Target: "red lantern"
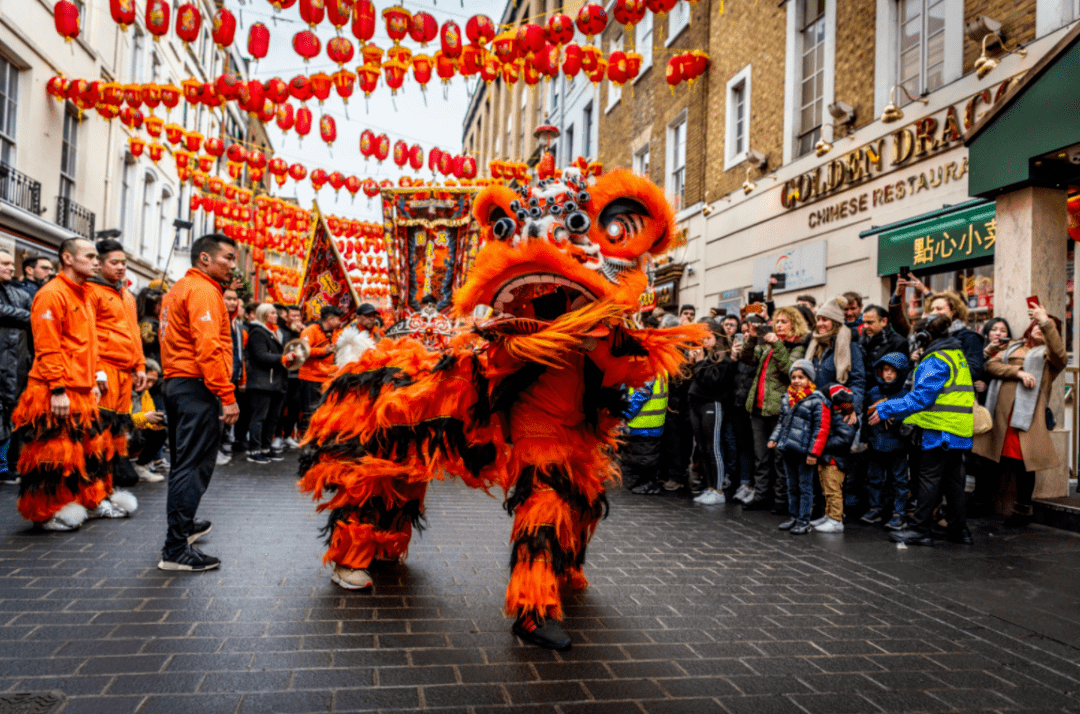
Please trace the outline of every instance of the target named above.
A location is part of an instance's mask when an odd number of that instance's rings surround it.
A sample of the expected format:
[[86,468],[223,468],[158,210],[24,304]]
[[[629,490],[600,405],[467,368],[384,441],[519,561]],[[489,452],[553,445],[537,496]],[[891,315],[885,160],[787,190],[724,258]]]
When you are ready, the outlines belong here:
[[375,134],[369,129],[366,129],[361,133],[359,147],[361,153],[365,159],[365,160],[371,157],[374,152],[377,141]]
[[335,192],[336,195],[345,184],[345,177],[341,172],[335,171],[330,174],[328,178],[328,182]]
[[587,3],[579,10],[576,21],[576,25],[579,31],[586,35],[588,41],[591,42],[593,36],[601,34],[606,27],[608,21],[607,14],[603,7],[594,3]]
[[493,53],[487,53],[484,58],[484,62],[480,69],[480,74],[481,78],[484,82],[489,84],[498,78],[502,66]]
[[560,53],[559,48],[551,44],[547,44],[541,52],[534,55],[533,60],[533,64],[540,74],[542,74],[550,79],[554,79],[558,74],[560,62]]
[[120,114],[120,120],[124,125],[136,130],[142,126],[144,119],[143,114],[138,110],[131,107],[125,107]]
[[530,57],[543,49],[547,41],[545,35],[544,28],[539,25],[532,23],[528,23],[519,27],[515,36],[517,46],[520,55]]
[[203,147],[206,153],[216,158],[220,158],[223,154],[225,150],[224,142],[222,139],[214,137],[209,137],[204,140]]
[[459,178],[470,180],[475,178],[477,174],[477,163],[475,158],[470,156],[462,156],[461,171]]
[[247,153],[243,146],[239,143],[231,143],[227,149],[227,157],[229,161],[236,163],[244,163],[247,157]]
[[121,29],[126,32],[128,26],[134,24],[136,15],[135,4],[135,0],[110,0],[110,9],[113,21],[121,25]]
[[448,84],[455,74],[457,70],[457,63],[452,59],[446,56],[441,51],[436,53],[434,59],[436,72],[442,80],[444,84]]
[[319,122],[320,135],[323,141],[329,145],[335,141],[337,137],[336,123],[333,117],[328,115],[322,115]]
[[665,78],[673,93],[675,87],[684,79],[683,74],[683,55],[677,55],[670,58],[667,64],[666,74]]
[[621,87],[624,83],[628,81],[626,53],[617,50],[609,55],[607,76],[610,81],[617,86]]
[[[344,183],[345,187],[354,199],[358,191],[360,190],[362,182],[356,175],[351,175],[346,178]],[[350,235],[355,235],[355,231],[358,223],[355,220],[350,222]]]
[[327,53],[330,59],[336,63],[341,67],[346,63],[351,61],[356,53],[352,42],[346,38],[338,36],[329,40],[327,44]]
[[281,79],[276,77],[268,80],[264,83],[264,96],[270,100],[273,104],[282,104],[288,101],[290,93],[288,84]]
[[628,52],[626,55],[626,59],[627,81],[633,81],[639,76],[643,60],[643,56],[635,52]]
[[392,95],[396,95],[397,91],[402,86],[408,66],[396,60],[391,60],[383,64],[383,70],[386,82],[392,91]]
[[567,44],[573,40],[574,34],[574,24],[570,17],[561,13],[556,13],[550,17],[546,25],[545,32],[548,42],[558,47]]
[[184,42],[185,46],[198,39],[202,21],[201,14],[196,6],[189,2],[183,4],[177,9],[175,30],[178,37]]
[[137,158],[141,156],[146,145],[146,141],[138,137],[133,136],[128,138],[129,150],[133,157]]
[[192,155],[188,152],[183,150],[176,150],[173,155],[175,164],[177,168],[187,168],[189,164]]
[[[124,90],[125,100],[130,107],[137,109],[142,106],[142,85],[138,84],[130,84],[125,86]],[[84,80],[77,80],[69,84],[69,98],[74,99],[71,93],[78,85],[77,83]]]
[[372,0],[356,0],[353,12],[353,18],[351,28],[353,34],[361,43],[365,43],[371,40],[374,34],[375,30],[376,17],[375,8]]
[[644,0],[646,7],[652,12],[662,18],[676,6],[679,0]]
[[300,0],[299,12],[303,21],[309,24],[310,28],[313,29],[323,20],[325,13],[325,0]]
[[184,140],[184,128],[176,124],[168,124],[164,126],[164,132],[169,143],[175,145]]
[[350,20],[352,9],[352,4],[351,0],[326,0],[326,10],[329,21],[336,29],[340,33],[341,28],[348,24]]
[[518,62],[501,65],[501,72],[504,82],[510,85],[514,85],[518,81],[520,74],[520,66]]
[[409,31],[409,36],[416,42],[420,43],[422,47],[436,38],[439,33],[439,27],[437,22],[431,14],[421,11],[412,15]]
[[328,181],[329,177],[326,171],[321,168],[317,168],[311,172],[310,180],[313,187],[317,192]]
[[153,37],[155,42],[159,41],[160,37],[168,32],[169,26],[171,8],[167,0],[147,0],[145,15],[145,21],[147,30]]
[[292,44],[295,52],[304,58],[305,63],[320,53],[321,49],[321,42],[317,36],[309,30],[304,30],[294,35]]
[[289,131],[293,126],[295,121],[293,105],[287,103],[278,105],[276,113],[276,122],[278,127],[283,131]]
[[331,77],[323,72],[319,72],[309,78],[311,88],[320,105],[328,98],[332,85]]
[[592,45],[586,45],[581,48],[582,56],[581,68],[586,74],[590,74],[595,71],[602,56],[602,54],[598,48]]
[[684,74],[687,74],[687,67],[689,70],[689,75],[686,79],[691,86],[700,77],[704,75],[708,68],[710,60],[708,54],[700,50],[693,50],[683,56],[686,58],[684,62]]
[[456,59],[460,57],[462,50],[462,44],[460,27],[456,23],[451,20],[443,23],[440,32],[441,51],[448,59]]
[[372,43],[368,43],[361,48],[361,54],[364,64],[371,65],[381,65],[384,52],[382,49]]
[[201,155],[196,157],[199,170],[204,173],[209,172],[212,168],[214,164],[214,158],[206,155]]
[[[66,79],[58,75],[55,75],[48,80],[46,87],[47,93],[54,97],[57,101],[62,102],[66,99],[66,94],[68,82]],[[122,88],[121,86],[120,95],[122,101]],[[115,103],[119,105],[119,101]]]
[[234,100],[239,96],[240,84],[235,75],[228,73],[219,75],[215,83],[217,94],[227,100]]
[[496,29],[494,24],[489,17],[482,15],[477,15],[470,18],[466,26],[466,35],[472,45],[482,46],[486,45],[492,41],[496,34]]
[[411,167],[414,171],[418,171],[422,169],[424,164],[424,151],[417,143],[409,149],[408,156],[408,160]]
[[224,49],[233,43],[236,29],[236,18],[227,8],[219,8],[214,15],[213,21],[212,38],[219,48]]
[[575,44],[570,44],[565,47],[562,69],[568,79],[571,80],[581,71],[582,67],[583,55],[582,48]]
[[440,154],[438,162],[438,166],[439,172],[445,176],[450,175],[453,169],[453,162],[454,156],[447,152],[445,152]]
[[393,146],[393,162],[400,168],[404,167],[409,162],[409,147],[403,140],[397,140]]
[[303,75],[298,75],[289,82],[289,91],[292,97],[302,102],[304,102],[313,96],[313,92],[309,78]]
[[237,98],[239,104],[242,109],[250,113],[257,114],[262,110],[264,103],[264,91],[262,83],[257,80],[251,80],[247,82],[240,83]]
[[335,89],[340,97],[342,97],[344,103],[347,104],[354,91],[356,77],[352,72],[342,69],[335,73],[331,78]]
[[79,10],[77,6],[68,0],[58,0],[54,7],[54,25],[57,33],[64,37],[68,43],[78,36],[80,31]]
[[[156,84],[146,84],[141,87],[142,102],[152,111],[159,105],[161,97],[160,90]],[[99,83],[93,81],[92,85],[98,85]]]
[[593,70],[587,73],[587,75],[594,86],[598,84],[604,79],[608,66],[608,61],[602,58],[597,59],[597,63]]
[[265,153],[258,149],[254,149],[247,153],[246,161],[250,169],[260,171],[264,170],[267,164],[267,159]]
[[189,78],[182,81],[184,98],[189,104],[197,104],[201,102],[202,90],[202,83],[192,78]]
[[295,163],[290,166],[288,171],[290,178],[298,182],[307,177],[307,170],[301,163]]
[[380,77],[381,77],[380,66],[376,65],[368,65],[366,64],[358,68],[357,73],[359,84],[366,97],[370,95],[377,88]]
[[494,54],[501,63],[507,63],[514,62],[518,56],[518,51],[515,33],[511,31],[506,31],[497,35],[494,39],[492,45],[492,50]]
[[147,152],[151,160],[156,163],[161,159],[164,153],[165,147],[157,142],[153,142],[147,148]]
[[270,35],[268,28],[262,22],[257,22],[252,25],[249,30],[247,49],[249,54],[258,61],[265,58],[268,52]]
[[412,59],[412,52],[409,48],[402,46],[392,46],[386,53],[389,59],[396,61],[408,67]]
[[312,113],[306,106],[302,106],[296,111],[295,122],[295,129],[298,135],[301,140],[310,132],[312,124]]
[[616,22],[625,26],[627,32],[644,18],[647,9],[644,0],[616,0],[613,10],[613,16]]
[[160,87],[161,100],[167,109],[171,111],[171,109],[176,107],[179,102],[181,94],[181,90],[174,85],[170,84]]
[[161,135],[164,123],[164,120],[155,116],[150,116],[145,121],[146,132],[153,138],[157,139]]
[[367,178],[362,183],[362,189],[364,193],[369,199],[372,198],[380,193],[380,189],[378,183],[371,178]]
[[374,156],[380,164],[384,160],[389,156],[390,146],[390,141],[387,135],[381,133],[376,139],[374,151]]
[[413,78],[421,85],[422,89],[429,83],[432,77],[433,66],[431,58],[425,55],[417,55],[412,61]]
[[411,28],[411,12],[400,6],[394,6],[383,10],[382,15],[386,25],[387,32],[396,46],[404,38]]

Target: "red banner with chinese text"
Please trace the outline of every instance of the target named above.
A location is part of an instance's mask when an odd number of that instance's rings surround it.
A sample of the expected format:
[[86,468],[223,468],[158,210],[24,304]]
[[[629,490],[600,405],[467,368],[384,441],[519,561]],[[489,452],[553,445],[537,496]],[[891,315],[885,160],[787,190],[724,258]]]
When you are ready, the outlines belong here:
[[297,302],[301,307],[304,319],[308,321],[318,320],[322,307],[334,304],[345,311],[347,321],[359,303],[347,274],[343,261],[336,247],[323,215],[315,204],[313,211],[315,218],[305,254],[304,268]]

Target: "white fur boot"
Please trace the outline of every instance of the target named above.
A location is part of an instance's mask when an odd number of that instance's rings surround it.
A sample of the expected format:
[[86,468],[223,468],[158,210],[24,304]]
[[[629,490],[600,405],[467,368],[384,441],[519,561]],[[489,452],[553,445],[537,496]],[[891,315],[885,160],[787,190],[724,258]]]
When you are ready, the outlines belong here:
[[70,502],[62,508],[50,519],[38,525],[45,530],[56,531],[68,531],[76,529],[87,519],[88,515],[87,509],[75,502]]
[[110,495],[109,500],[116,506],[124,510],[129,515],[135,512],[138,508],[138,503],[137,499],[130,491],[124,490],[116,490]]

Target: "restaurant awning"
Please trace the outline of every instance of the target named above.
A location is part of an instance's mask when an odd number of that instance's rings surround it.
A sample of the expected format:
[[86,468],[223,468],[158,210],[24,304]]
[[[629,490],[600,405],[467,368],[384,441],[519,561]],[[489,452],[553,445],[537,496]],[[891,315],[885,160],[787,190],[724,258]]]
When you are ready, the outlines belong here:
[[878,276],[895,275],[905,266],[915,270],[924,270],[959,262],[992,256],[996,238],[995,205],[993,201],[977,199],[880,227],[875,227],[860,233],[860,238],[878,234]]

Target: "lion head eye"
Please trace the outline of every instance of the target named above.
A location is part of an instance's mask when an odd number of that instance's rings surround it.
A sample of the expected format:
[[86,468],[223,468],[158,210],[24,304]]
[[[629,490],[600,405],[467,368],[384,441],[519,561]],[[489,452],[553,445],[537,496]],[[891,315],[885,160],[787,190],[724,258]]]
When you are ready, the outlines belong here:
[[648,209],[639,201],[631,197],[624,196],[613,200],[602,209],[598,218],[607,240],[613,246],[621,245],[631,240],[644,230],[647,221],[650,217]]

